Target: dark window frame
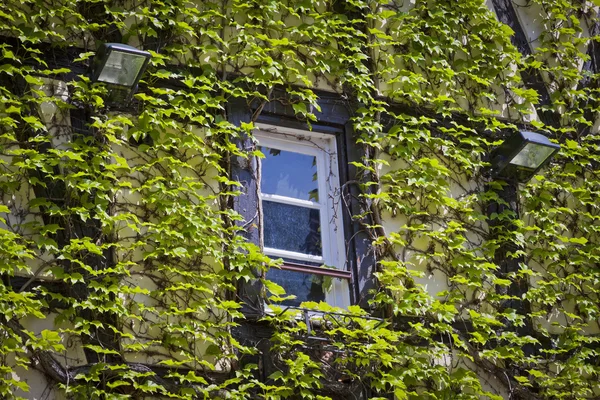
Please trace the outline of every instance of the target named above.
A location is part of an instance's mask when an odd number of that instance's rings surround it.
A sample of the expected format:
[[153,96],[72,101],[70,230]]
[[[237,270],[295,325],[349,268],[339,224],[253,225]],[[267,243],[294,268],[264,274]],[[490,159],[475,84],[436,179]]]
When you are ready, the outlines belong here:
[[[353,215],[361,214],[361,205],[355,200],[361,198],[356,168],[350,161],[360,161],[363,154],[361,146],[357,145],[351,121],[352,110],[347,101],[337,94],[325,92],[318,92],[321,112],[314,112],[317,122],[308,123],[297,118],[291,106],[276,101],[258,105],[248,104],[245,100],[233,98],[228,103],[228,120],[236,125],[251,122],[315,132],[322,134],[335,136],[340,188],[344,200],[341,206],[341,224],[343,228],[344,246],[346,268],[338,270],[319,268],[318,275],[325,275],[347,280],[351,305],[358,305],[365,309],[369,309],[368,301],[377,285],[374,273],[376,269],[376,261],[372,244],[372,237],[366,229],[369,221],[355,219]],[[254,166],[249,162],[232,161],[231,177],[243,184],[243,194],[234,199],[233,207],[245,220],[241,225],[246,225],[254,219],[257,208],[258,194],[255,187],[251,184]],[[261,296],[263,284],[257,279],[250,282],[242,282],[238,290],[238,296],[243,304],[242,311],[246,316],[259,318],[265,314],[264,302]],[[282,269],[291,271],[309,273],[317,275],[312,267],[300,270],[305,267],[284,263]],[[245,234],[246,239],[254,243],[259,244],[258,228]],[[249,138],[241,138],[238,144],[242,149],[251,144]],[[284,91],[275,89],[278,98],[286,98]],[[258,108],[261,112],[256,115]]]

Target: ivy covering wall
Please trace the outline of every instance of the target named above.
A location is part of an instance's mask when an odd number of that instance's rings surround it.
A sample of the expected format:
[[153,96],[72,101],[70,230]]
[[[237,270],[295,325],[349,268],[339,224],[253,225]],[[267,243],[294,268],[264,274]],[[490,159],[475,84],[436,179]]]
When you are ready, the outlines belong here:
[[[598,140],[595,125],[598,106],[598,9],[588,1],[528,0],[517,6],[535,15],[541,27],[534,52],[525,53],[510,40],[514,33],[480,0],[438,0],[406,2],[280,0],[186,1],[118,1],[6,0],[0,3],[0,223],[0,398],[25,398],[43,382],[42,396],[99,399],[151,398],[270,399],[333,399],[344,390],[371,398],[424,399],[579,399],[600,397],[598,339],[600,313]],[[338,94],[338,102],[354,116],[350,120],[362,157],[351,180],[361,193],[353,197],[354,217],[373,242],[378,283],[367,309],[335,310],[325,304],[304,304],[324,312],[321,335],[330,340],[308,346],[306,322],[274,305],[262,323],[272,328],[270,343],[274,373],[261,380],[263,366],[249,361],[258,350],[237,340],[232,329],[245,322],[236,288],[243,282],[259,279],[272,262],[239,233],[248,227],[231,205],[245,188],[231,179],[231,161],[260,157],[255,148],[236,145],[251,132],[264,107],[276,103],[292,111],[299,122],[318,123],[321,89]],[[512,186],[490,177],[488,154],[516,127],[540,130],[563,147],[543,173],[508,196]],[[129,43],[152,53],[151,63],[130,106],[110,104],[106,87],[89,81],[89,67],[96,49],[103,42]],[[253,117],[236,125],[226,110],[233,101],[247,105]],[[284,295],[277,285],[264,281],[265,301]]]

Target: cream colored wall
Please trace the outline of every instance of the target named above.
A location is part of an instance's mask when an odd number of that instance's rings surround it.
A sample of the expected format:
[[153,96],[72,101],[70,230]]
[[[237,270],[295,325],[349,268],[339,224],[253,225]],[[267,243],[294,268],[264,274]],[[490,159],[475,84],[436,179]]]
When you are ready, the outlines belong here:
[[[161,344],[165,320],[158,313],[160,307],[152,293],[159,290],[153,280],[143,273],[145,252],[150,249],[137,245],[139,235],[147,235],[151,228],[135,222],[134,218],[126,218],[115,226],[115,240],[122,245],[116,256],[118,262],[132,262],[131,275],[123,279],[124,286],[144,288],[143,292],[119,295],[123,302],[134,309],[143,318],[124,321],[124,332],[133,334],[137,338],[145,337],[143,341],[124,338],[120,344],[125,353],[125,361],[155,364],[167,359],[182,361],[186,360],[186,355],[170,352]],[[195,181],[200,180],[205,183],[204,188],[195,193],[192,202],[205,201],[212,206],[213,211],[217,212],[219,207],[218,200],[215,195],[220,189],[216,178],[218,174],[214,168],[207,168],[204,159],[188,150],[185,154],[191,158],[187,168],[177,171],[184,177]],[[139,172],[132,172],[121,177],[120,181],[131,183],[131,188],[124,186],[115,192],[116,214],[132,212],[134,216],[137,212],[130,205],[145,205],[142,195],[134,189],[140,185],[139,180],[147,179],[149,175]],[[131,169],[148,165],[153,159],[135,147],[113,145],[113,152],[128,162]],[[203,338],[204,333],[198,330],[197,337],[192,342],[195,356],[201,359],[210,343]],[[207,140],[207,131],[193,126],[182,125],[178,127],[181,134],[196,136],[196,139],[202,141]],[[202,260],[206,267],[216,273],[221,269],[218,263],[209,256],[204,256]],[[211,359],[217,369],[229,369],[228,361]],[[211,319],[211,309],[196,312],[195,318]],[[176,300],[176,296],[172,296],[175,307],[182,310],[188,308],[183,299]],[[171,323],[186,321],[185,315],[181,317],[171,317]],[[193,368],[204,368],[191,361],[183,365]],[[168,278],[176,285],[179,281],[172,277]],[[138,213],[137,217],[144,223],[143,215]],[[126,125],[122,135],[128,136]],[[135,117],[128,116],[136,126]],[[177,134],[175,127],[168,132]],[[162,272],[154,271],[157,276],[162,276]],[[156,219],[144,222],[157,223]],[[158,156],[167,156],[158,151]],[[144,349],[140,351],[139,344],[143,345]],[[131,226],[137,226],[136,231]],[[215,290],[208,286],[208,290]],[[157,169],[154,174],[159,174]],[[159,309],[152,310],[155,306]]]
[[[55,353],[55,358],[63,367],[68,365],[72,367],[82,366],[87,364],[86,358],[83,350],[82,343],[75,337],[67,332],[74,327],[63,323],[56,325],[55,320],[56,314],[48,314],[45,319],[41,319],[30,317],[19,321],[25,328],[37,336],[40,336],[43,330],[58,331],[61,338],[60,344],[64,347]],[[25,392],[19,389],[14,394],[32,400],[66,400],[67,398],[62,390],[56,388],[54,384],[50,384],[43,373],[35,369],[31,366],[27,369],[14,363],[14,358],[8,361],[8,365],[14,369],[13,379],[27,383],[29,387],[29,391]]]
[[[29,400],[66,400],[68,399],[63,390],[56,389],[54,385],[49,383],[44,374],[36,370],[30,369],[26,370],[21,367],[15,367],[14,370],[13,379],[20,381],[26,382],[30,389],[26,392],[20,389],[14,390],[14,395]],[[8,364],[10,365],[10,360]]]
[[[29,201],[35,198],[33,187],[18,163],[27,162],[28,157],[20,155],[21,150],[16,143],[4,147],[3,153],[0,157],[0,168],[4,169],[7,176],[12,175],[12,179],[21,183],[15,192],[7,191],[2,197],[1,202],[10,209],[11,213],[5,216],[6,223],[0,222],[0,229],[5,229],[20,235],[36,244],[43,250],[44,249],[36,228],[44,225],[39,207],[29,207]],[[49,127],[47,133],[52,137],[51,144],[58,149],[64,149],[64,143],[69,140],[68,135],[70,123],[69,109],[59,109],[58,104],[66,102],[68,98],[68,91],[65,83],[48,79],[40,78],[41,85],[31,86],[32,95],[43,100],[38,108],[40,120],[43,124]],[[37,251],[34,258],[28,262],[27,269],[18,269],[14,272],[20,276],[38,277],[44,279],[48,277],[47,269],[55,260],[47,251]]]
[[[534,1],[520,0],[514,1],[514,8],[521,26],[522,27],[534,56],[540,56],[539,60],[543,61],[546,65],[550,69],[564,65],[577,68],[580,72],[585,64],[582,58],[563,57],[559,62],[555,57],[541,56],[537,49],[544,45],[542,36],[548,34],[548,32],[556,31],[545,18],[547,18],[547,11],[541,5]],[[581,31],[570,37],[564,36],[553,35],[555,39],[565,40],[570,44],[575,44],[578,51],[585,54],[587,50],[587,40],[590,36],[590,27],[586,19],[582,16],[578,21]],[[548,72],[541,70],[541,76],[545,83],[550,95],[561,88],[550,79]],[[600,8],[588,2],[587,8],[594,8],[597,13]],[[567,104],[558,108],[559,114],[566,110]],[[565,28],[573,22],[566,20],[562,27]],[[564,119],[563,123],[568,126],[573,123]],[[576,89],[578,82],[572,85],[571,89]],[[578,38],[582,41],[577,43]],[[598,115],[595,120],[598,121]],[[558,74],[561,73],[559,69]]]
[[[153,307],[158,305],[150,293],[157,288],[150,278],[135,274],[143,269],[144,250],[136,245],[136,230],[132,229],[132,225],[137,225],[143,235],[148,229],[131,219],[125,218],[116,224],[116,240],[123,246],[117,254],[117,261],[134,263],[131,276],[123,278],[124,287],[142,287],[143,291],[128,293],[122,292],[118,295],[124,303],[131,307]],[[44,80],[44,85],[34,87],[39,96],[47,96],[48,100],[41,103],[38,111],[42,122],[50,126],[51,144],[54,149],[66,150],[70,141],[70,112],[60,110],[53,101],[67,101],[69,96],[65,83],[60,81]],[[36,216],[30,212],[22,213],[18,210],[27,210],[28,201],[36,197],[30,185],[22,184],[19,191],[1,200],[14,212],[6,216],[7,224],[0,224],[0,228],[16,231],[36,241],[34,230],[22,227],[23,223],[35,221],[44,225],[38,209],[32,209]],[[215,195],[219,190],[219,182],[215,179],[218,174],[215,169],[206,168],[203,158],[195,156],[191,161],[190,168],[179,172],[186,178],[201,179],[205,182],[204,189],[196,193],[197,200],[204,199],[218,212],[218,201]],[[21,394],[27,399],[64,399],[61,391],[49,386],[43,374],[35,370],[15,367],[15,379],[25,381],[30,385],[30,392]],[[165,359],[183,359],[182,355],[170,353],[159,344],[150,344],[144,349],[154,354],[149,356],[139,350],[139,340],[135,342],[125,338],[121,344],[126,361],[155,364]],[[160,343],[162,333],[158,327],[160,316],[153,312],[140,312],[141,320],[124,321],[124,332],[146,337],[146,344],[156,340]],[[54,355],[61,364],[73,367],[87,364],[82,345],[76,338],[65,333],[61,333],[66,351]],[[35,258],[28,264],[29,270],[17,270],[17,274],[33,278],[47,277],[47,267],[54,264],[55,260],[45,252],[38,251]],[[131,204],[141,204],[143,200],[140,194],[125,185],[115,190],[115,217],[123,210],[132,211]],[[133,146],[114,144],[112,150],[116,156],[122,157],[118,162],[126,162],[131,169],[146,164],[145,155]],[[63,331],[64,326],[54,324],[55,314],[42,319],[32,317],[20,321],[25,328],[39,335],[43,329]],[[198,336],[193,344],[196,357],[202,358],[209,344],[202,337],[202,332],[198,332]],[[116,170],[120,182],[128,182],[135,188],[135,177],[142,178],[137,172],[129,174]],[[193,126],[183,126],[179,127],[202,140],[206,139],[206,132]],[[127,122],[112,127],[114,133],[121,136],[126,144]],[[207,360],[215,365],[217,370],[227,370],[230,366],[228,360],[211,359]],[[4,154],[2,160],[6,168],[16,173],[19,167],[11,167],[12,157]],[[220,268],[216,262],[207,257],[202,260],[217,273]],[[212,318],[209,310],[200,312],[199,318]],[[121,114],[121,122],[128,118],[135,125],[135,117]],[[199,177],[195,168],[202,165],[204,174]],[[192,362],[187,366],[202,368]],[[183,303],[175,306],[181,308]]]
[[[417,273],[422,275],[415,280],[434,298],[449,287],[445,275],[438,271],[432,274],[427,271],[423,262],[418,259],[416,254],[407,251],[405,261],[409,262]],[[28,381],[32,388],[24,397],[32,399],[60,399],[60,394],[47,388],[42,375],[33,370],[25,371],[18,369],[20,378]],[[539,16],[540,11],[532,7],[517,7],[520,20],[534,48],[537,46],[539,33],[543,27]],[[41,105],[40,115],[45,124],[65,125],[69,119],[68,114],[58,115],[56,106],[51,102],[46,102]],[[158,337],[159,332],[152,330],[157,315],[146,314],[143,321],[132,321],[130,333],[149,332],[149,337]],[[23,185],[20,192],[10,198],[3,199],[3,203],[14,210],[24,207],[24,200],[33,197],[33,190],[27,185]],[[39,89],[47,96],[55,96],[65,101],[68,95],[64,82],[49,82]],[[403,231],[406,221],[400,217],[393,217],[387,212],[383,217],[383,224],[387,233]],[[43,329],[53,329],[52,315],[45,320],[31,320],[21,321],[27,328],[39,333]],[[123,204],[141,202],[140,196],[123,187],[116,192],[117,200]],[[143,293],[139,293],[131,296],[122,295],[123,300],[136,304],[152,306],[156,304],[150,295]],[[71,346],[64,355],[69,358],[71,365],[86,361],[80,349]],[[146,362],[152,363],[160,360],[161,356],[147,357],[132,350],[127,361]],[[132,285],[144,287],[151,291],[156,288],[148,278],[130,277],[128,279]],[[62,149],[69,139],[61,130],[60,135],[53,127],[53,147]],[[490,387],[507,398],[506,389],[498,385],[498,378],[483,374],[485,381],[489,382]],[[15,213],[8,216],[7,223],[1,227],[8,229],[26,221],[34,221],[30,215],[27,220],[18,220]],[[324,79],[314,81],[314,88],[335,92],[337,88]],[[119,238],[134,236],[135,232],[124,222],[119,228]],[[127,159],[133,159],[131,148],[113,148],[116,153]],[[32,264],[32,270],[37,271],[41,265],[50,260],[40,254]],[[458,185],[452,185],[447,194],[457,198],[465,193]],[[390,167],[382,167],[380,173],[384,174],[392,168],[402,168],[401,162],[389,160]],[[550,315],[547,321],[538,321],[550,328],[553,321],[562,321],[560,315]],[[208,179],[207,192],[202,195],[208,195],[218,189],[216,181]],[[132,260],[142,260],[142,251],[138,249],[126,256]],[[417,242],[417,247],[424,251],[430,243],[424,237]],[[500,116],[511,117],[504,104],[499,104],[498,111]],[[217,54],[207,53],[202,61],[214,64]],[[380,81],[380,91],[384,93],[393,91],[393,87],[388,87]],[[415,4],[411,1],[405,1],[406,11]],[[229,38],[236,34],[230,30],[225,33]],[[471,184],[466,180],[461,182],[466,188]],[[185,62],[190,55],[184,55],[180,61]],[[199,354],[203,353],[205,347],[199,345]],[[491,0],[487,0],[486,4],[492,9]],[[2,156],[3,161],[10,162],[9,158]],[[64,335],[65,346],[69,339]],[[130,343],[124,341],[123,346],[127,347]],[[156,345],[151,349],[161,351]],[[121,240],[127,247],[127,239]],[[42,218],[35,217],[40,224]],[[431,229],[442,229],[433,225]],[[535,110],[531,112],[535,119]],[[25,235],[32,234],[24,231]],[[583,35],[590,34],[584,31]]]
[[[546,13],[540,5],[534,2],[525,2],[525,0],[517,0],[515,10],[534,54],[537,54],[537,48],[543,44],[540,37],[549,29],[548,23],[544,19]],[[534,319],[534,326],[542,328],[553,334],[561,334],[569,324],[565,315],[555,310]],[[584,39],[590,38],[590,27],[584,18],[580,18],[579,22],[581,29],[574,37]],[[590,335],[600,333],[600,326],[596,324],[589,324],[583,328],[583,332]],[[538,274],[543,275],[547,272],[546,266],[532,261],[529,266]],[[562,298],[562,306],[568,312],[575,312],[575,306],[574,301],[568,301]],[[543,78],[550,93],[557,89],[549,80],[548,75],[544,72]],[[567,207],[574,209],[579,208],[572,197],[566,197]],[[583,64],[583,60],[563,60],[563,62],[572,63],[581,71]],[[529,282],[532,288],[538,288],[541,277],[532,277]],[[559,64],[553,58],[544,58],[550,67],[555,67]],[[591,132],[597,132],[600,128],[600,121],[596,115],[596,120]],[[585,43],[579,43],[577,49],[584,54],[586,50]],[[565,231],[556,233],[570,238],[570,233],[565,229]],[[598,13],[599,7],[588,3],[588,7],[594,8]],[[530,222],[527,216],[521,217],[526,223]],[[552,262],[548,259],[547,263]]]
[[[415,281],[423,287],[433,298],[439,298],[438,294],[449,289],[449,283],[445,274],[439,270],[429,271],[424,261],[423,252],[430,250],[437,253],[442,253],[443,249],[435,243],[431,236],[448,228],[447,226],[432,222],[425,225],[428,232],[419,234],[413,243],[414,250],[408,250],[401,246],[395,246],[396,253],[401,257],[401,261],[406,262],[409,269],[415,271]],[[448,180],[446,196],[456,200],[468,200],[469,203],[473,203],[472,194],[478,191],[477,183],[463,175],[459,176],[452,175]],[[392,215],[389,211],[385,210],[382,215],[382,224],[387,235],[396,234],[403,236],[408,232],[407,221],[407,215]],[[379,164],[378,175],[385,181],[386,174],[392,173],[397,170],[403,170],[409,166],[402,160],[396,160],[385,154],[380,154],[379,158],[383,161]],[[464,245],[467,249],[472,244],[476,246],[481,245],[483,240],[477,233],[468,230],[457,235],[465,238]],[[430,210],[443,217],[451,212],[451,203],[436,206],[435,210]],[[483,221],[472,220],[472,224],[482,231],[487,231],[487,224]],[[441,166],[446,164],[449,160],[430,153],[426,157],[437,157]],[[385,193],[388,189],[388,184],[383,184],[380,192]],[[474,203],[470,205],[476,208],[478,204]],[[402,185],[403,181],[398,183]]]
[[[476,374],[483,390],[489,392],[494,395],[502,397],[502,399],[510,399],[511,397],[509,388],[505,384],[505,377],[496,376],[488,370],[485,369],[483,364],[478,365],[475,362],[460,356],[454,349],[438,357],[434,358],[433,363],[440,366],[444,367],[449,374],[455,373],[453,374],[459,373],[460,370],[465,370],[473,372]],[[468,392],[463,394],[469,394]]]
[[[548,15],[542,6],[534,1],[520,0],[514,0],[513,3],[522,28],[527,38],[531,49],[535,52],[542,44],[541,37],[544,33],[552,30],[552,27],[548,25],[544,18]],[[590,33],[587,21],[583,17],[578,20],[583,31],[575,35],[576,38],[590,38]],[[586,49],[585,45],[581,44],[578,48],[581,52],[585,53]],[[588,5],[588,7],[598,10],[598,6]],[[582,68],[583,62],[579,62],[579,67]]]

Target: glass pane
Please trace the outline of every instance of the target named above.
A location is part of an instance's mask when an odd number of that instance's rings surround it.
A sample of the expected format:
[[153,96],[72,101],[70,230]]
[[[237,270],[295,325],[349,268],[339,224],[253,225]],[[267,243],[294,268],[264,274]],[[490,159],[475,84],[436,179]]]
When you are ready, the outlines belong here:
[[298,206],[284,204],[263,200],[264,238],[265,246],[277,249],[298,252],[306,254],[322,256],[322,248],[320,231],[320,214],[319,210]]
[[98,78],[98,81],[108,83],[126,86],[132,86],[136,78],[146,59],[144,56],[137,55],[116,51],[111,51],[107,60]]
[[284,288],[287,295],[296,295],[295,299],[282,302],[283,305],[298,306],[303,302],[310,301],[320,302],[325,300],[325,282],[322,276],[305,273],[275,269],[267,271],[266,278],[278,284]]
[[535,169],[547,159],[556,149],[549,147],[531,143],[527,143],[525,147],[510,161],[510,163],[532,169]]
[[261,192],[268,194],[273,194],[305,200],[318,201],[318,183],[316,157],[308,155],[287,151],[263,147],[259,149],[266,156],[262,161],[262,171]]

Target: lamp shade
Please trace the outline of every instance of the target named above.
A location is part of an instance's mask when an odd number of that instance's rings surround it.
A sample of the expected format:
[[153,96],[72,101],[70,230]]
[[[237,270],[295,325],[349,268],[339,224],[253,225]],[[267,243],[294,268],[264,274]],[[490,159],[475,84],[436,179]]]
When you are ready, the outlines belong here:
[[149,52],[140,50],[128,45],[113,43],[105,43],[98,51],[95,57],[92,80],[125,87],[132,89],[136,86],[148,63],[151,56]]
[[560,146],[551,142],[548,138],[541,134],[535,132],[525,131],[518,131],[507,139],[503,144],[493,151],[491,159],[492,165],[493,176],[507,179],[511,179],[521,182],[526,182],[531,179],[538,170],[550,160],[551,156],[559,150]]

